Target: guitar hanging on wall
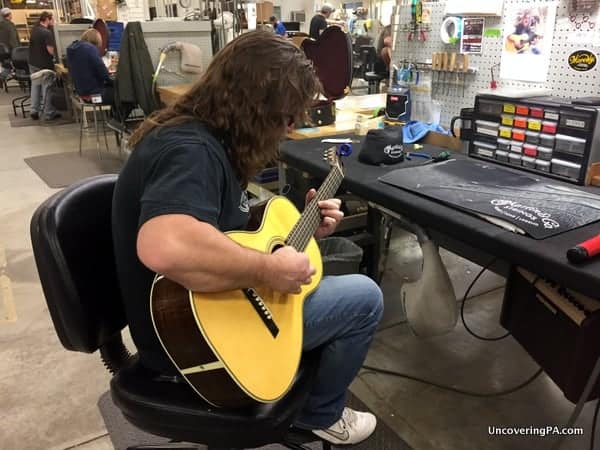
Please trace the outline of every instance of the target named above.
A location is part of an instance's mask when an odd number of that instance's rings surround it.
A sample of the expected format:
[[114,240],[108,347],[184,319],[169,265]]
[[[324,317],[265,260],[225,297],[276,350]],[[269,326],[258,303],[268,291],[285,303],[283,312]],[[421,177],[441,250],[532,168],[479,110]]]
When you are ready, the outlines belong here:
[[303,286],[300,294],[284,294],[259,286],[217,293],[192,292],[161,275],[155,277],[150,296],[151,315],[155,331],[164,349],[180,373],[197,393],[207,402],[218,407],[240,407],[255,401],[265,403],[277,401],[290,389],[299,366],[302,351],[303,309],[304,299],[317,287],[322,277],[322,262],[319,248],[313,236],[321,221],[318,201],[333,197],[342,182],[343,172],[335,147],[326,151],[325,158],[331,166],[330,172],[313,199],[301,215],[289,200],[281,196],[272,197],[267,204],[258,231],[234,231],[226,233],[228,237],[243,246],[270,254],[282,246],[288,245],[307,254],[316,272],[310,284]]

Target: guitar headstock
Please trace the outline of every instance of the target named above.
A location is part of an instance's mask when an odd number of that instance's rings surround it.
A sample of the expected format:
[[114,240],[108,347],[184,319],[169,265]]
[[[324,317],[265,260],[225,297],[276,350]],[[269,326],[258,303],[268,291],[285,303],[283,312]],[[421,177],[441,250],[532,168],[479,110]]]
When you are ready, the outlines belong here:
[[341,159],[342,156],[346,156],[346,153],[339,151],[338,147],[333,146],[323,151],[323,159],[327,161],[331,167],[336,167],[341,172],[343,172],[342,166],[343,166]]

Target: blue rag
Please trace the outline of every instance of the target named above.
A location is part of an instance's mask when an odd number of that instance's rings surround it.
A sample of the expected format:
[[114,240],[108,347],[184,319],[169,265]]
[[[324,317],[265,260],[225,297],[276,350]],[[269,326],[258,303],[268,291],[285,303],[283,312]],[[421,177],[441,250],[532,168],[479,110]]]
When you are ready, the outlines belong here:
[[431,131],[437,132],[443,134],[449,135],[451,133],[446,130],[438,124],[419,122],[421,121],[410,121],[403,126],[403,143],[407,144],[416,142],[420,140],[424,137]]

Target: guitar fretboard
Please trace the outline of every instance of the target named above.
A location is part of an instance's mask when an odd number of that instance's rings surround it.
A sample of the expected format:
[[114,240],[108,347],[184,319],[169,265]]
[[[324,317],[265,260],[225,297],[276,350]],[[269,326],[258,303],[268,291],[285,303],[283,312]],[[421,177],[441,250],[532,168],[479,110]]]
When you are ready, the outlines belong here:
[[322,219],[318,205],[318,202],[333,197],[337,191],[343,179],[343,173],[339,167],[334,166],[319,189],[316,195],[306,207],[300,218],[291,231],[286,240],[286,244],[292,246],[298,251],[304,251],[308,243],[318,227]]

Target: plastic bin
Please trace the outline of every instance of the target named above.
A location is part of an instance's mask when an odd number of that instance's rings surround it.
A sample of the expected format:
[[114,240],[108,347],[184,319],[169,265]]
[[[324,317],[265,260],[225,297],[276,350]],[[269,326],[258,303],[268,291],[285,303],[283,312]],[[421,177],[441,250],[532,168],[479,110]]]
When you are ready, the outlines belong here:
[[317,241],[321,252],[323,264],[323,275],[339,275],[359,273],[360,264],[363,256],[363,249],[347,238],[341,237],[328,237]]

